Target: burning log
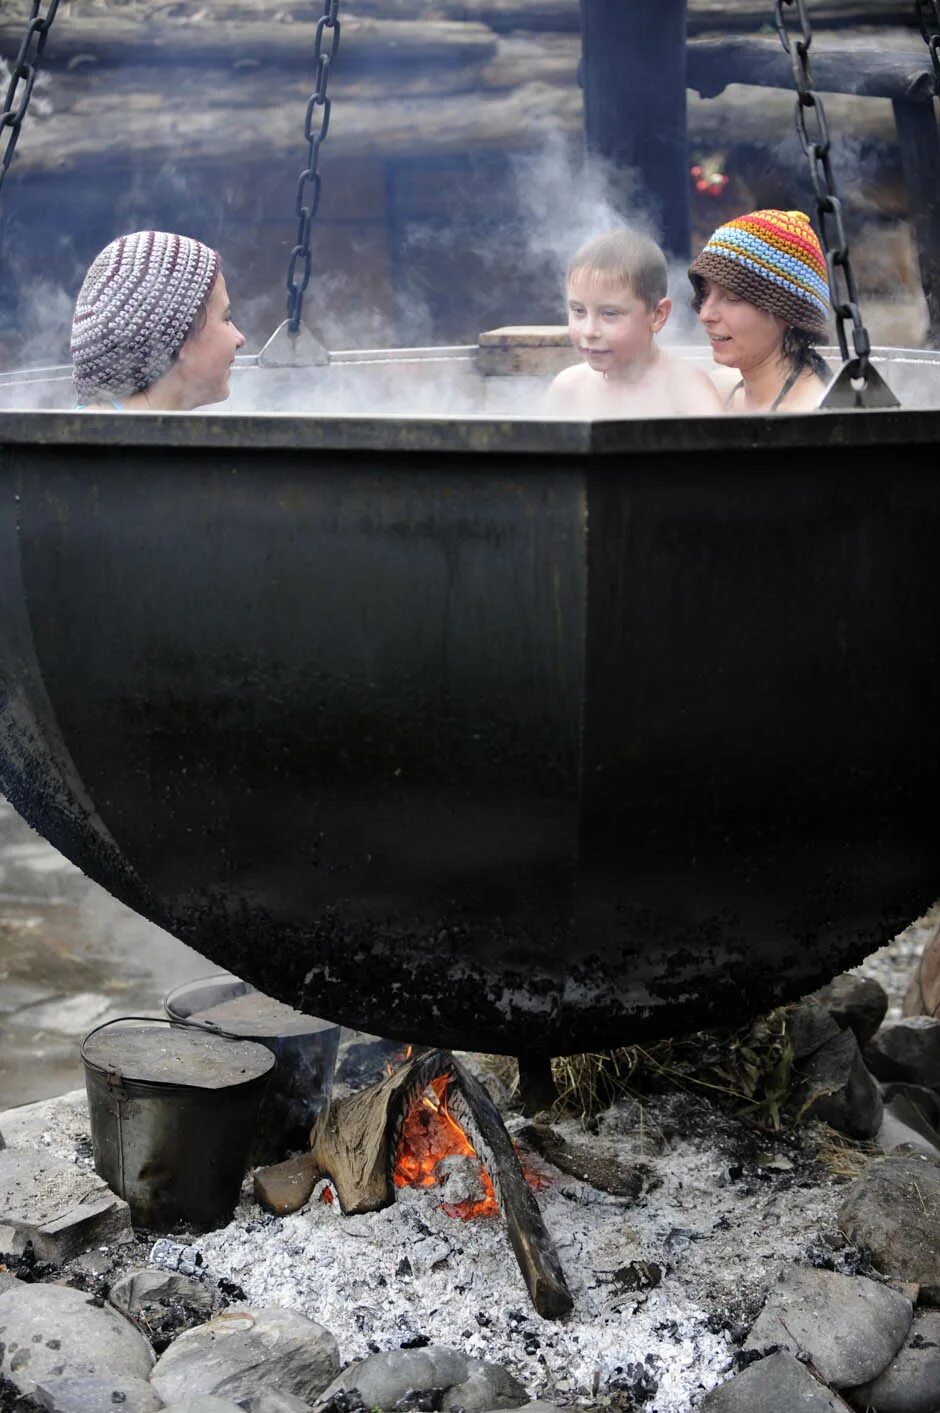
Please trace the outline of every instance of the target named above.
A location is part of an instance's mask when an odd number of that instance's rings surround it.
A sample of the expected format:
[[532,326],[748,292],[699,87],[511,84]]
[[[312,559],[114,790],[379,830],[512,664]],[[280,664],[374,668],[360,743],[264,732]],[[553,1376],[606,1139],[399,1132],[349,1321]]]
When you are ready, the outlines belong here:
[[429,1113],[440,1116],[452,1139],[449,1151],[488,1156],[489,1171],[483,1175],[485,1198],[465,1215],[480,1215],[496,1210],[497,1201],[504,1211],[510,1240],[536,1311],[553,1319],[569,1313],[573,1304],[562,1267],[514,1148],[498,1112],[482,1084],[448,1052],[436,1050],[417,1056],[371,1087],[337,1100],[319,1117],[311,1132],[311,1152],[255,1174],[255,1195],[264,1207],[282,1213],[300,1208],[309,1197],[318,1178],[329,1177],[345,1215],[359,1214],[387,1207],[394,1201],[396,1186],[433,1184],[433,1167],[448,1149],[422,1151],[421,1130]]

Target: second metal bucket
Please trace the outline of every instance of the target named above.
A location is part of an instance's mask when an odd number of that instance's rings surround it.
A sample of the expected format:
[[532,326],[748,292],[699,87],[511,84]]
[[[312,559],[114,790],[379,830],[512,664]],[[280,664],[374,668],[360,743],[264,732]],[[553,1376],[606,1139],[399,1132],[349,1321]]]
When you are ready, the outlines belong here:
[[252,1164],[276,1162],[292,1150],[308,1147],[311,1124],[330,1099],[341,1027],[297,1011],[269,997],[231,973],[217,973],[182,984],[167,995],[163,1006],[170,1021],[219,1027],[226,1033],[263,1044],[275,1055],[277,1063],[260,1112],[251,1155]]
[[212,1229],[227,1223],[238,1199],[259,1108],[275,1059],[265,1046],[198,1029],[179,1027],[160,1019],[131,1017],[102,1024],[86,1036],[81,1045],[96,1171],[129,1204],[133,1225],[155,1231]]

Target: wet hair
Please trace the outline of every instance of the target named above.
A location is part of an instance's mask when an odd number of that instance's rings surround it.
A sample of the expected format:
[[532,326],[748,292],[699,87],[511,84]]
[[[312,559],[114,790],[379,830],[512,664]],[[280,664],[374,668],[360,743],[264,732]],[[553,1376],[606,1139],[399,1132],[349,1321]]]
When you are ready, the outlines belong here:
[[623,226],[600,235],[583,244],[570,261],[567,273],[569,281],[575,273],[583,271],[615,283],[629,286],[633,294],[650,310],[667,296],[668,275],[665,255],[655,241],[639,232]]
[[[793,366],[801,369],[808,368],[822,380],[828,382],[831,375],[829,367],[815,346],[819,341],[819,336],[803,328],[789,324],[783,329],[782,350]],[[689,273],[694,292],[691,302],[692,309],[699,315],[705,299],[704,278],[696,273]]]
[[815,335],[794,326],[787,326],[784,332],[782,348],[784,353],[795,367],[808,368],[824,382],[828,382],[831,376],[829,367],[815,346],[818,340]]

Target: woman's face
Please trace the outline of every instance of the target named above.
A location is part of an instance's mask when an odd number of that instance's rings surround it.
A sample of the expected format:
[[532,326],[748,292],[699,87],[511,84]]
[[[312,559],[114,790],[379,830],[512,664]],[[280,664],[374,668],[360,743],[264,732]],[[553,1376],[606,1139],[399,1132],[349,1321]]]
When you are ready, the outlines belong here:
[[703,295],[699,316],[711,343],[715,362],[732,368],[747,369],[781,355],[786,322],[781,318],[759,308],[724,286],[704,278],[702,282]]
[[234,325],[224,277],[219,273],[213,286],[206,308],[206,318],[202,327],[186,339],[178,359],[184,382],[187,406],[196,407],[225,400],[229,394],[229,374],[235,355],[245,342],[245,337]]

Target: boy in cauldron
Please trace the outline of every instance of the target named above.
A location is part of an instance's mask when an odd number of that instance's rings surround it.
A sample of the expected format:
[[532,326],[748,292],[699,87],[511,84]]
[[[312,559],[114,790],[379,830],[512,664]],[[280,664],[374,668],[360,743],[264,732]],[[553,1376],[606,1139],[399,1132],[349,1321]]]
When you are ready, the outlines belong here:
[[652,239],[628,228],[618,228],[594,238],[576,251],[567,273],[568,336],[584,360],[560,373],[554,380],[548,394],[549,409],[561,415],[582,418],[616,418],[712,414],[722,411],[719,395],[706,374],[663,352],[654,341],[670,317],[671,301],[667,295],[667,267],[664,253]]

